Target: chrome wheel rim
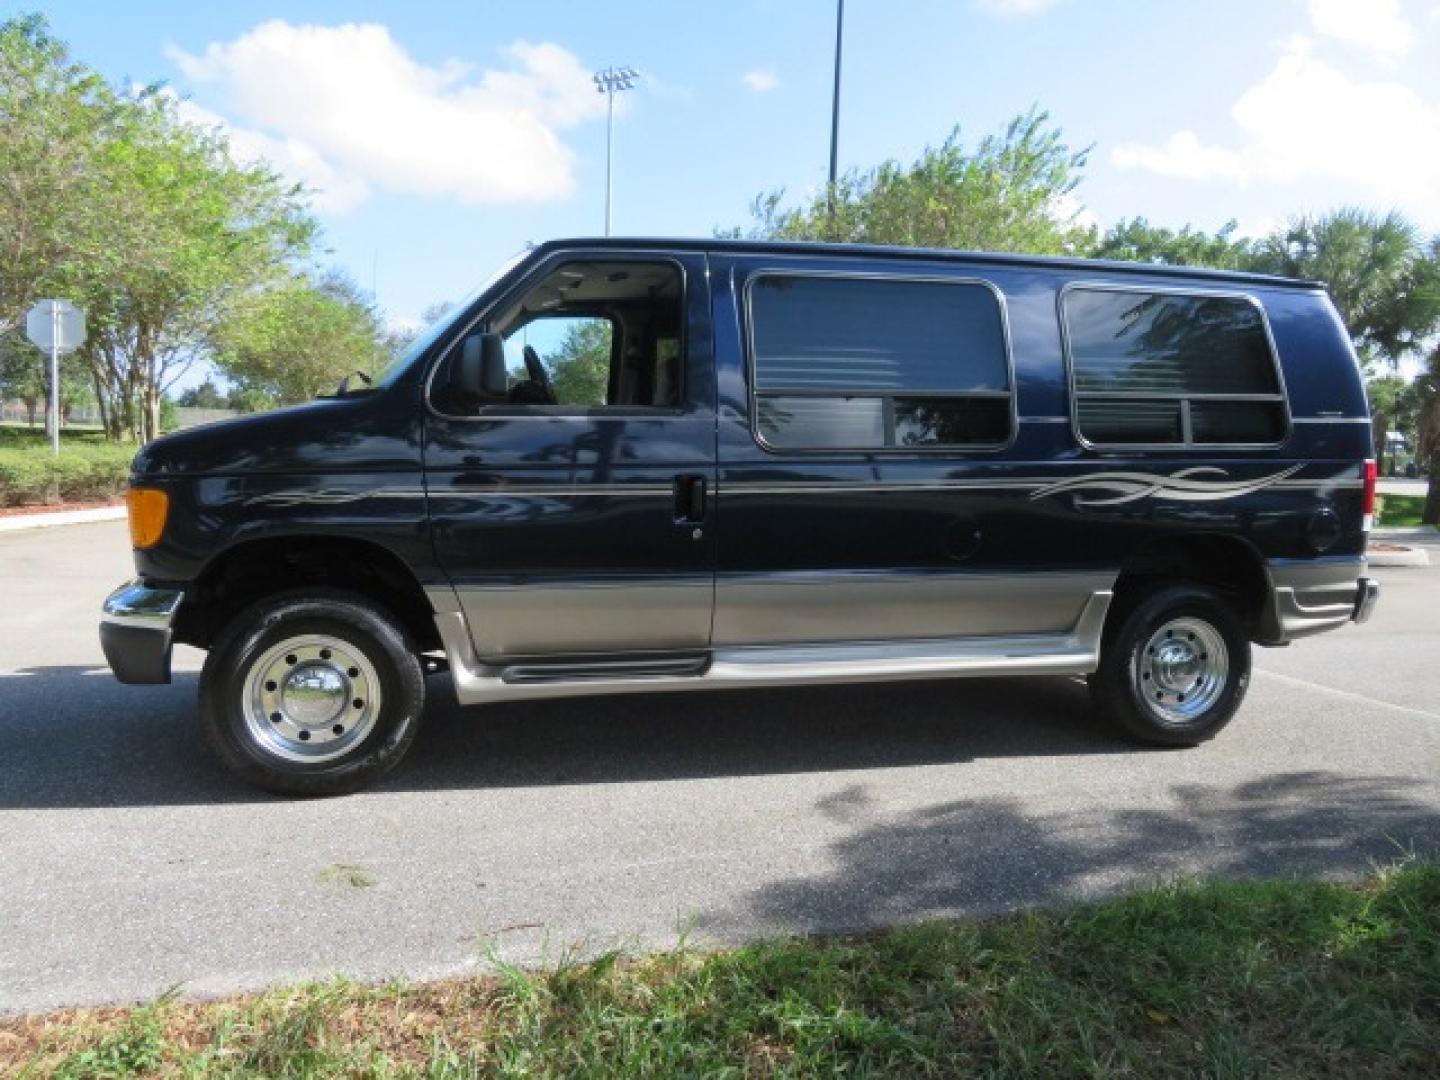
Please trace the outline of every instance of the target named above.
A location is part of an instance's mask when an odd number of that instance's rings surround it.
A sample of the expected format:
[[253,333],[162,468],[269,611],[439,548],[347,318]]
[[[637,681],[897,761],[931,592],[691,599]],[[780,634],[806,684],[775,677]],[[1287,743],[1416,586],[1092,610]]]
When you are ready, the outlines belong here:
[[248,734],[260,750],[286,761],[313,764],[337,760],[363,741],[375,727],[382,702],[380,681],[370,660],[354,645],[329,635],[310,634],[288,638],[270,647],[251,665],[243,686],[241,705]]
[[1229,660],[1224,638],[1214,626],[1197,617],[1182,617],[1167,621],[1156,630],[1140,650],[1135,667],[1136,692],[1151,714],[1162,724],[1172,726],[1192,724],[1212,708],[1223,694],[1228,681]]

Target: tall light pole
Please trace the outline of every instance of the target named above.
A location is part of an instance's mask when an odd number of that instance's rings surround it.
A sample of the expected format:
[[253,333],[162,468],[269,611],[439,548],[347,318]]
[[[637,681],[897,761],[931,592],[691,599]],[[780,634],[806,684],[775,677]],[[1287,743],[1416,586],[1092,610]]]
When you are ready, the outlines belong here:
[[609,237],[611,230],[611,209],[614,99],[617,92],[632,89],[639,76],[634,69],[627,67],[609,68],[594,74],[593,78],[598,92],[607,95],[607,133],[605,219],[604,235]]
[[837,180],[839,108],[840,101],[844,0],[837,0],[836,35],[832,105],[832,116],[829,167],[828,208],[829,223],[833,234],[835,223],[835,192]]

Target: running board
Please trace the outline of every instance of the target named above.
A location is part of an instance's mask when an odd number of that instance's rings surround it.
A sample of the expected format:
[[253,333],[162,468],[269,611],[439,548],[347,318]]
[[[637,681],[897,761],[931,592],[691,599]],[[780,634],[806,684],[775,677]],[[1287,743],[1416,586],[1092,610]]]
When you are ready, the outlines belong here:
[[691,677],[703,675],[710,661],[708,655],[655,659],[552,662],[531,662],[500,667],[500,678],[507,684],[559,683],[623,678],[628,680],[670,677]]
[[604,694],[875,682],[958,676],[979,676],[1088,674],[1098,667],[1101,636],[1112,593],[1093,592],[1069,633],[965,638],[930,641],[842,643],[817,645],[731,648],[715,650],[708,661],[689,656],[670,661],[610,661],[567,665],[523,664],[497,665],[481,663],[475,654],[462,611],[441,612],[435,616],[460,704],[469,704]]

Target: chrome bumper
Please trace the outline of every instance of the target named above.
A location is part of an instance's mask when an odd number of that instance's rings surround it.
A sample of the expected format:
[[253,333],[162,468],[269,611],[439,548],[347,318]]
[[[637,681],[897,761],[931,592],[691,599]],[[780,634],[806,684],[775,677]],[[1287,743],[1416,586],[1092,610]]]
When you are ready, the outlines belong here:
[[172,623],[184,597],[183,591],[172,589],[154,589],[133,581],[115,590],[104,600],[100,629],[101,645],[112,671],[120,682],[134,684],[168,683],[170,679],[170,662],[172,642]]

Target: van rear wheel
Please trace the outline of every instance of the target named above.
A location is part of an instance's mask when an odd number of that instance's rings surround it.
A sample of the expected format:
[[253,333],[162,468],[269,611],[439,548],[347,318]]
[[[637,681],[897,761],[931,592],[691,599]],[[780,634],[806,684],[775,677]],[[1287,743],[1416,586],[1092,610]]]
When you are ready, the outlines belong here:
[[1113,633],[1106,631],[1098,670],[1087,679],[1097,711],[1133,738],[1153,745],[1192,746],[1212,738],[1231,720],[1247,693],[1250,675],[1250,643],[1236,612],[1210,590],[1193,584],[1158,587],[1122,612]]
[[424,680],[419,660],[392,616],[357,595],[338,591],[306,591],[266,598],[242,613],[223,631],[207,657],[201,677],[200,700],[202,724],[211,747],[228,768],[247,782],[279,794],[322,795],[351,792],[376,780],[398,762],[412,743],[424,705]]

